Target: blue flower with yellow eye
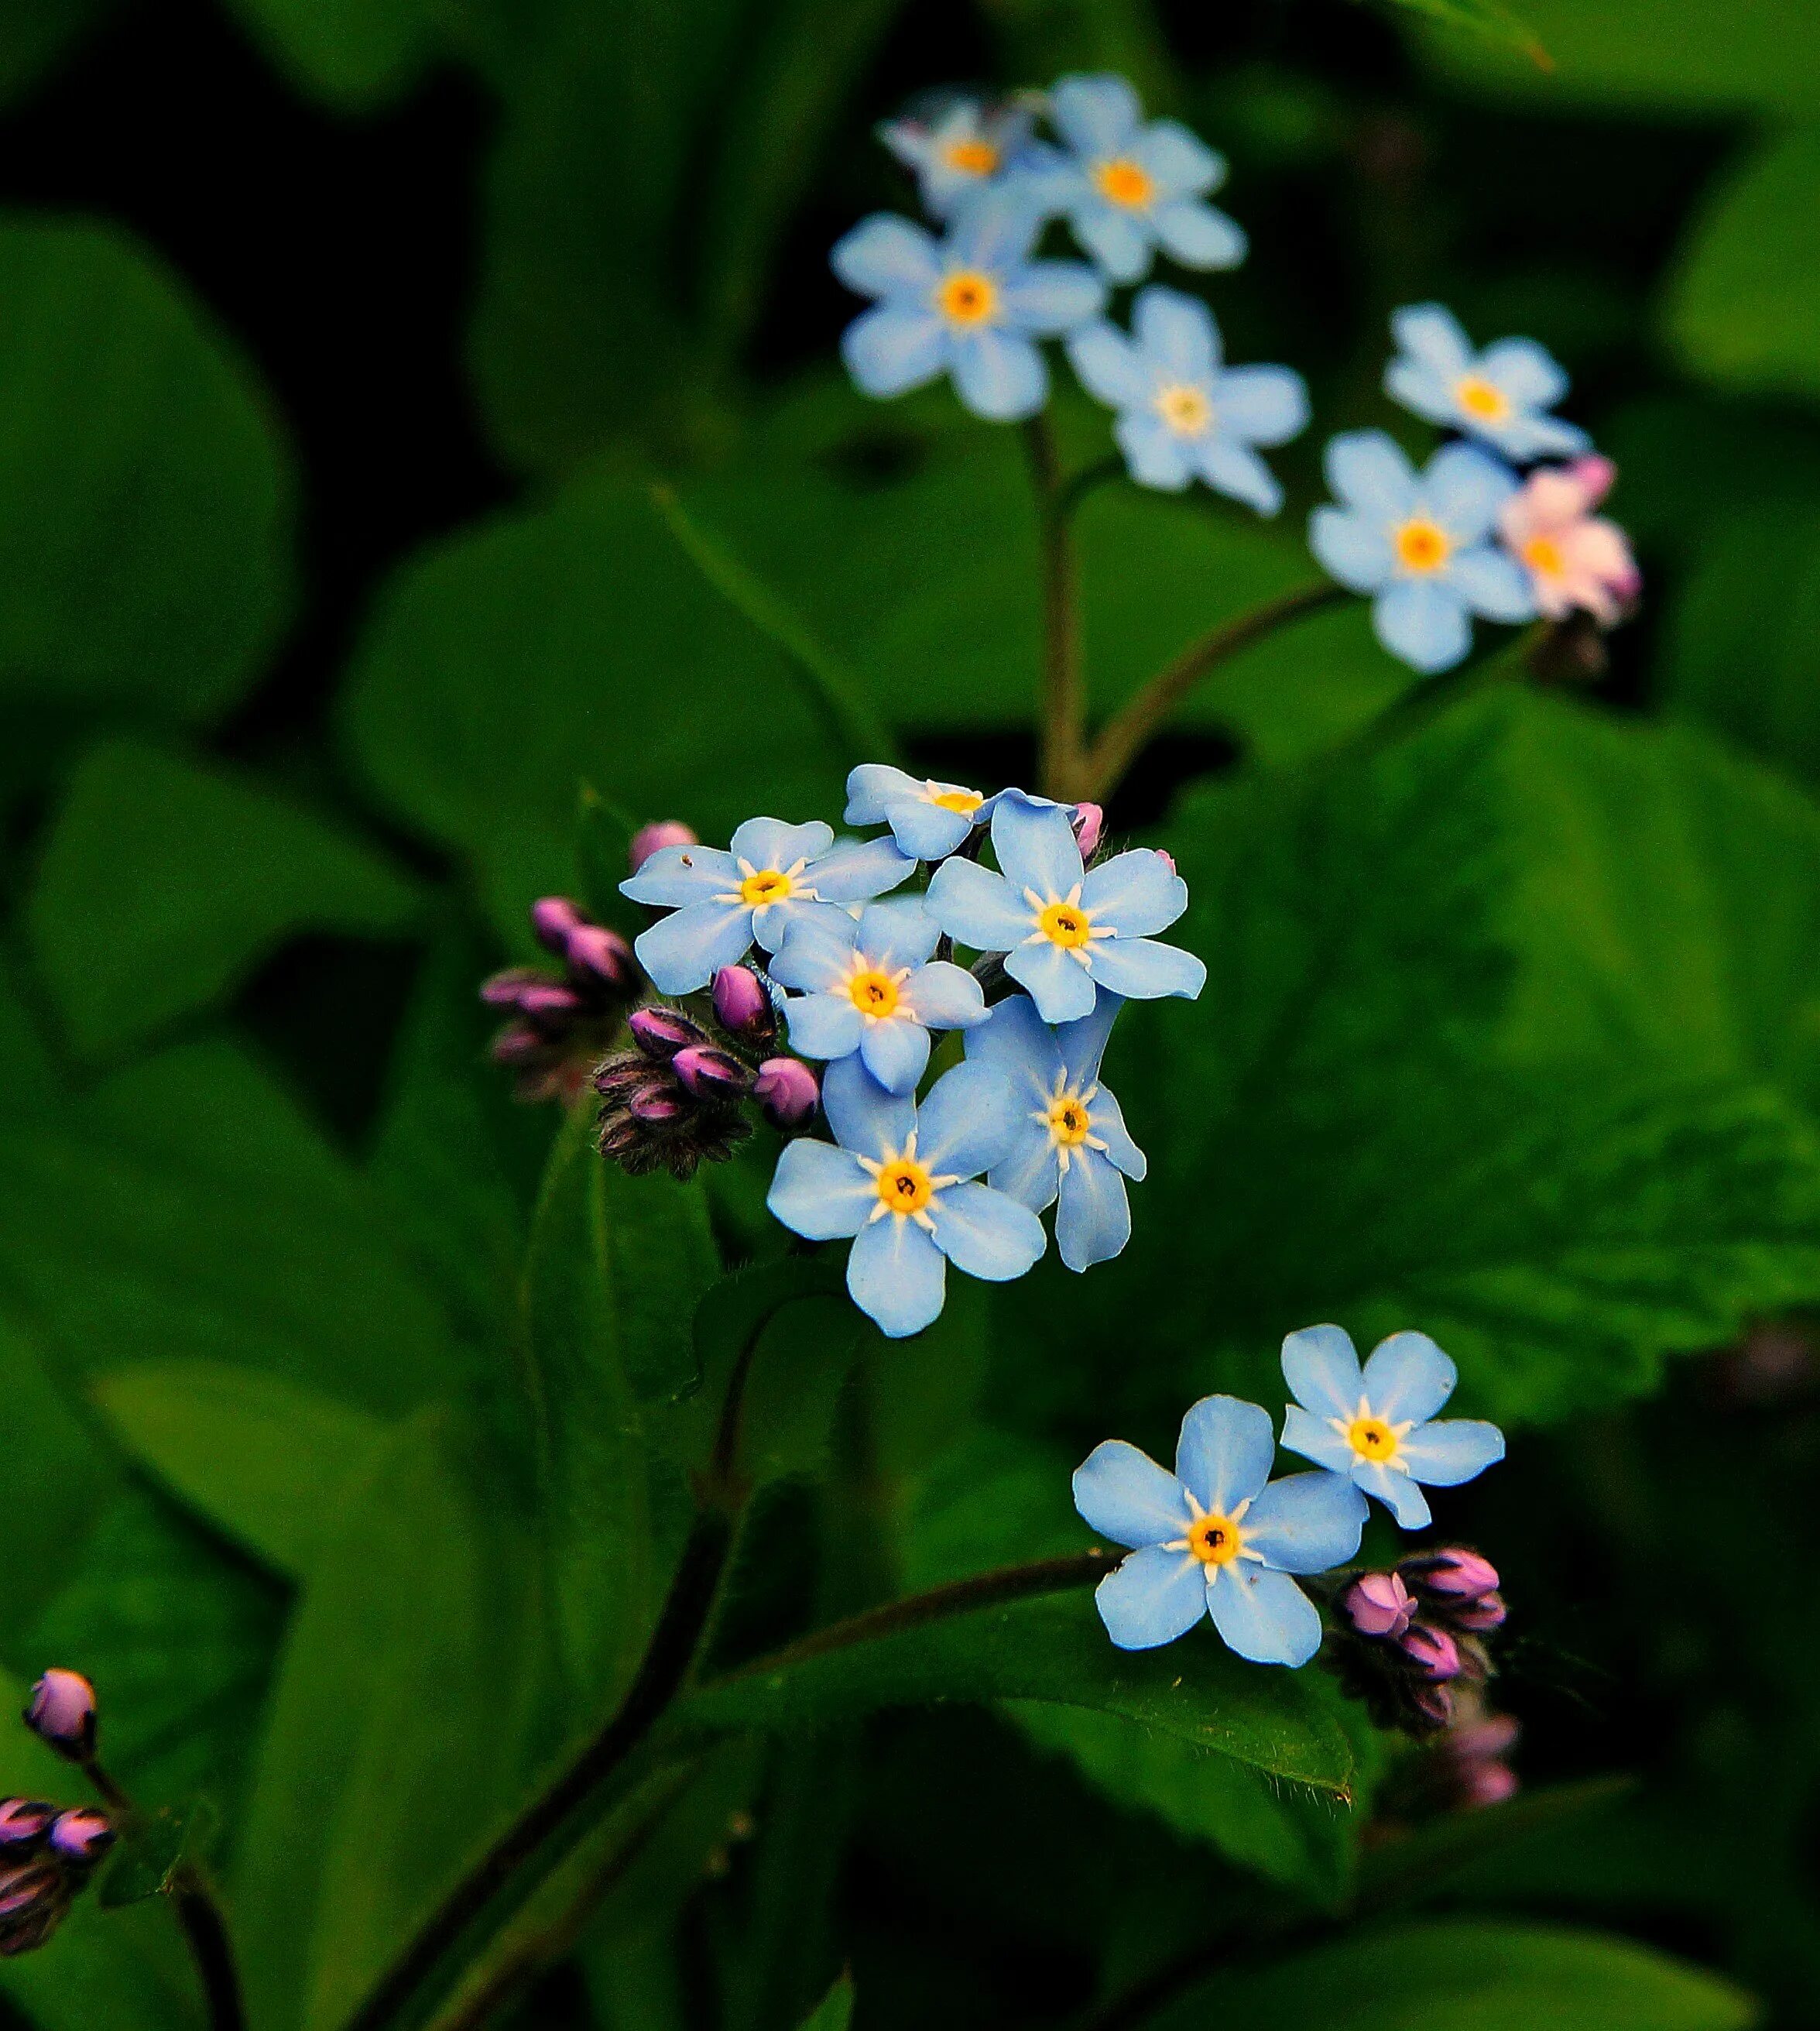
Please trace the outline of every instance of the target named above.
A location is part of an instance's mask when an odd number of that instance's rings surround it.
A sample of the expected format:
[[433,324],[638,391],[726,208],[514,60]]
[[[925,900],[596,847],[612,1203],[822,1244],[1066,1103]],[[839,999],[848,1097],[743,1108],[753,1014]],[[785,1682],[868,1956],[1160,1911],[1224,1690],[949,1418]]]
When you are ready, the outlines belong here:
[[1066,1023],[1092,1014],[1100,987],[1127,998],[1195,997],[1205,983],[1206,968],[1193,954],[1155,941],[1152,934],[1173,923],[1187,907],[1187,889],[1166,855],[1145,848],[1126,852],[1086,870],[1067,812],[1007,796],[999,802],[992,821],[992,840],[1001,871],[995,873],[970,860],[951,859],[936,869],[925,899],[926,908],[949,936],[977,951],[1003,952],[1006,973],[1028,992],[1045,1023]]
[[1453,1486],[1470,1481],[1505,1455],[1505,1440],[1496,1425],[1471,1420],[1435,1420],[1457,1383],[1456,1366],[1430,1337],[1416,1332],[1398,1332],[1379,1343],[1361,1369],[1352,1339],[1338,1326],[1324,1325],[1290,1334],[1282,1344],[1283,1372],[1297,1403],[1286,1410],[1282,1444],[1383,1500],[1403,1529],[1421,1530],[1432,1520],[1421,1485]]
[[1153,1648],[1176,1640],[1207,1614],[1227,1646],[1250,1661],[1299,1667],[1315,1656],[1323,1638],[1322,1617],[1292,1576],[1319,1574],[1344,1563],[1357,1552],[1368,1504],[1352,1482],[1332,1473],[1303,1474],[1270,1481],[1276,1444],[1271,1418],[1259,1406],[1215,1395],[1194,1404],[1182,1421],[1173,1474],[1123,1440],[1099,1445],[1073,1477],[1076,1508],[1092,1530],[1131,1550],[1096,1589],[1096,1601],[1112,1642],[1125,1650]]
[[1074,236],[1111,280],[1120,284],[1139,281],[1149,271],[1158,246],[1183,266],[1199,270],[1229,269],[1241,263],[1247,250],[1246,236],[1232,219],[1204,201],[1226,179],[1226,161],[1182,125],[1165,118],[1145,122],[1139,97],[1127,80],[1115,75],[1074,76],[1061,79],[1051,94],[1051,110],[1066,151],[1036,143],[1009,177],[1007,188],[1024,192],[1047,212],[1066,215]]
[[723,967],[736,964],[756,942],[768,952],[776,950],[793,925],[818,919],[837,925],[851,924],[845,906],[871,900],[903,883],[916,866],[887,838],[836,842],[832,828],[818,822],[795,826],[769,817],[743,822],[725,851],[690,843],[666,847],[649,855],[620,888],[630,900],[672,911],[634,941],[638,960],[661,993],[681,995],[701,988]]
[[916,176],[921,203],[930,216],[945,220],[1020,161],[1030,140],[1031,112],[1020,106],[989,107],[974,98],[959,97],[938,108],[928,119],[909,116],[881,125],[876,132],[888,151]]
[[1015,1127],[1015,1101],[1004,1079],[984,1065],[962,1064],[937,1081],[921,1107],[910,1095],[892,1095],[877,1084],[855,1054],[831,1066],[822,1084],[823,1106],[837,1143],[800,1138],[783,1150],[768,1197],[769,1209],[786,1227],[811,1240],[852,1239],[846,1278],[851,1297],[888,1338],[907,1337],[931,1324],[943,1306],[947,1263],[984,1280],[1007,1281],[1025,1274],[1044,1253],[1047,1239],[1037,1217],[1003,1193],[974,1180],[1001,1159]]
[[1499,513],[1519,489],[1509,468],[1476,447],[1457,443],[1442,447],[1419,475],[1394,441],[1380,430],[1338,434],[1327,446],[1324,470],[1341,505],[1319,507],[1310,520],[1309,541],[1316,557],[1334,577],[1352,591],[1374,597],[1373,628],[1385,649],[1427,675],[1449,668],[1463,659],[1471,647],[1472,614],[1506,623],[1530,620],[1535,615],[1535,595],[1523,568],[1494,541]]
[[836,276],[855,293],[879,300],[848,327],[842,339],[843,356],[862,392],[880,398],[899,396],[948,373],[964,405],[992,420],[1015,420],[1034,415],[1047,400],[1049,375],[1036,340],[1066,334],[1100,312],[1105,300],[1105,285],[1085,263],[1032,259],[1042,215],[1010,191],[994,189],[962,208],[943,240],[904,218],[880,214],[862,222],[836,245],[832,259]]
[[1390,396],[1420,416],[1481,438],[1517,463],[1578,454],[1591,446],[1587,433],[1546,413],[1569,390],[1569,378],[1546,349],[1532,340],[1509,337],[1477,352],[1453,315],[1440,304],[1429,304],[1401,308],[1392,317],[1392,331],[1401,351],[1387,366],[1383,385]]
[[967,1059],[996,1068],[1005,1075],[1021,1105],[1017,1131],[1005,1155],[988,1172],[988,1183],[1039,1213],[1059,1203],[1055,1232],[1063,1264],[1077,1272],[1120,1254],[1130,1236],[1131,1220],[1125,1179],[1142,1180],[1147,1161],[1129,1135],[1116,1099],[1100,1082],[1100,1060],[1122,999],[1101,989],[1092,1013],[1055,1030],[1044,1023],[1029,997],[1018,994],[999,1003],[965,1038]]

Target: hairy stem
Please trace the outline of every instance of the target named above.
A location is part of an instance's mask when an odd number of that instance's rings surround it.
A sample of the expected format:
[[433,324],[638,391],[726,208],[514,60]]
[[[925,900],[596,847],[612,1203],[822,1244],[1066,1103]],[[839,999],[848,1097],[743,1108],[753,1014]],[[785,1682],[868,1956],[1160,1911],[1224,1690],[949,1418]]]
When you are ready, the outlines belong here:
[[1074,496],[1063,478],[1054,434],[1046,415],[1040,414],[1025,425],[1026,445],[1037,508],[1043,587],[1043,684],[1039,731],[1040,781],[1045,794],[1061,799],[1074,796],[1085,738],[1085,691],[1081,665],[1078,602],[1069,520]]

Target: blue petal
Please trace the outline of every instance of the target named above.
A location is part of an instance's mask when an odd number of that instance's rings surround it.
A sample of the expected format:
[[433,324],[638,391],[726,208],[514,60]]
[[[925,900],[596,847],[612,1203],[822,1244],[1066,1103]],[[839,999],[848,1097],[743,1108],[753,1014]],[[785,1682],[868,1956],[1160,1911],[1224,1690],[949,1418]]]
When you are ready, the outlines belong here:
[[912,896],[867,905],[859,918],[854,945],[870,964],[886,970],[920,967],[930,958],[940,937],[940,927],[923,907],[920,898]]
[[736,860],[745,860],[757,870],[787,870],[799,861],[810,862],[828,852],[835,840],[832,828],[818,821],[795,825],[772,818],[761,817],[747,820],[734,833],[730,848]]
[[1405,1330],[1387,1337],[1375,1347],[1364,1366],[1362,1388],[1373,1413],[1392,1425],[1407,1421],[1424,1422],[1435,1417],[1451,1396],[1458,1381],[1455,1364],[1427,1335]]
[[1329,442],[1323,456],[1323,467],[1331,486],[1338,498],[1369,520],[1381,524],[1395,524],[1407,520],[1417,505],[1417,476],[1401,450],[1386,433],[1378,430],[1362,430],[1338,434]]
[[1070,208],[1070,225],[1077,240],[1112,280],[1121,284],[1137,281],[1148,271],[1152,262],[1152,241],[1130,215],[1091,195]]
[[1550,353],[1539,343],[1525,338],[1509,338],[1489,346],[1477,362],[1479,373],[1507,396],[1515,407],[1528,409],[1553,408],[1568,393],[1569,378]]
[[1133,309],[1133,331],[1144,354],[1169,381],[1205,387],[1211,382],[1221,363],[1221,345],[1218,329],[1210,310],[1197,299],[1162,285],[1144,289],[1136,298]]
[[1047,1236],[1035,1213],[1007,1194],[983,1184],[964,1183],[941,1191],[931,1206],[936,1244],[955,1266],[968,1274],[988,1281],[1007,1282],[1026,1274],[1046,1250]]
[[783,900],[760,906],[751,911],[754,940],[767,952],[775,954],[794,936],[801,937],[813,926],[824,934],[840,934],[852,920],[835,904],[791,896]]
[[[1098,990],[1094,1009],[1087,1016],[1064,1026],[1054,1034],[1059,1056],[1059,1069],[1065,1067],[1070,1086],[1079,1090],[1096,1082],[1105,1046],[1123,1003],[1123,998],[1105,990]],[[1053,1091],[1055,1072],[1051,1068],[1044,1090]]]
[[1554,418],[1531,415],[1518,415],[1508,419],[1502,426],[1484,431],[1509,457],[1524,463],[1547,457],[1573,457],[1590,449],[1592,441],[1583,430]]
[[1077,378],[1092,396],[1109,407],[1122,410],[1148,401],[1152,393],[1152,378],[1140,352],[1127,337],[1109,322],[1100,319],[1071,334],[1066,343],[1066,355]]
[[989,1009],[985,1023],[969,1033],[966,1041],[966,1059],[990,1065],[1006,1077],[1019,1104],[1033,1107],[1048,1100],[1063,1062],[1056,1035],[1042,1021],[1028,997],[1014,994]]
[[1282,1343],[1282,1366],[1291,1394],[1309,1411],[1319,1418],[1338,1417],[1349,1420],[1356,1416],[1364,1387],[1361,1369],[1353,1340],[1344,1330],[1334,1325],[1320,1325],[1289,1334]]
[[1477,423],[1460,408],[1457,391],[1457,376],[1444,375],[1424,363],[1405,358],[1394,359],[1386,367],[1383,378],[1384,391],[1393,399],[1416,414],[1432,421],[1463,427],[1468,421]]
[[739,878],[734,855],[722,850],[691,844],[665,848],[649,857],[634,876],[620,885],[620,893],[635,901],[657,907],[678,907],[736,890]]
[[1309,527],[1309,546],[1316,559],[1335,580],[1355,592],[1368,595],[1377,592],[1390,579],[1395,568],[1395,557],[1388,525],[1379,520],[1349,509],[1322,505],[1312,513]]
[[1116,155],[1130,145],[1142,118],[1141,103],[1129,80],[1115,74],[1069,74],[1058,81],[1051,94],[1054,125],[1070,148],[1085,157],[1093,158]]
[[[1083,861],[1066,809],[1055,805],[1040,808],[1021,799],[1004,799],[996,807],[992,823],[992,844],[1004,878],[1020,899],[1026,890],[1033,890],[1045,901],[1067,896],[1084,878]],[[1031,928],[1026,920],[1024,934]]]
[[1165,855],[1152,850],[1137,848],[1100,863],[1085,874],[1082,885],[1081,902],[1095,926],[1109,927],[1122,937],[1147,937],[1172,925],[1187,910],[1188,888]]
[[1128,1133],[1117,1097],[1102,1085],[1089,1105],[1091,1133],[1107,1144],[1106,1159],[1133,1181],[1142,1181],[1147,1174],[1147,1159]]
[[1217,1582],[1208,1589],[1208,1605],[1214,1623],[1224,1642],[1238,1654],[1252,1662],[1298,1667],[1310,1660],[1319,1648],[1323,1630],[1319,1612],[1289,1575],[1241,1560],[1225,1568]]
[[1390,321],[1394,337],[1402,351],[1451,382],[1465,375],[1473,363],[1472,347],[1453,313],[1439,304],[1429,303],[1401,307],[1394,313]]
[[1153,230],[1164,249],[1182,265],[1202,270],[1228,270],[1242,263],[1249,248],[1246,234],[1226,213],[1197,199],[1183,198],[1159,203],[1152,214]]
[[1058,1197],[1060,1175],[1056,1146],[1047,1127],[1026,1118],[1018,1124],[1007,1154],[986,1173],[988,1183],[1037,1213],[1047,1209]]
[[1047,398],[1049,380],[1041,355],[1031,340],[1014,333],[984,328],[956,337],[952,342],[952,371],[957,392],[963,404],[975,414],[991,421],[1018,420],[1037,413]]
[[1488,619],[1508,624],[1520,623],[1535,617],[1535,601],[1529,576],[1516,559],[1487,546],[1461,553],[1450,561],[1446,574],[1448,582],[1476,613]]
[[1022,1110],[1007,1078],[992,1066],[977,1062],[963,1062],[939,1079],[917,1112],[917,1158],[933,1173],[971,1179],[992,1167],[1009,1147]]
[[911,1219],[888,1214],[863,1228],[854,1241],[848,1260],[847,1278],[849,1291],[858,1306],[876,1322],[888,1338],[906,1338],[929,1325],[941,1312],[945,1291],[945,1259],[924,1229]]
[[841,356],[860,392],[879,400],[891,399],[929,383],[942,372],[949,362],[949,334],[942,322],[932,311],[920,304],[893,303],[875,306],[854,319],[843,330],[840,341]]
[[1193,954],[1177,947],[1147,939],[1117,938],[1089,946],[1089,971],[1096,983],[1126,998],[1151,999],[1173,997],[1196,999],[1204,987],[1207,971],[1204,963]]
[[1121,413],[1115,426],[1114,436],[1126,460],[1129,475],[1140,485],[1172,492],[1185,491],[1194,476],[1192,449],[1194,441],[1170,427],[1159,416],[1141,408]]
[[1424,1529],[1432,1520],[1431,1512],[1425,1498],[1411,1476],[1380,1462],[1357,1460],[1351,1471],[1351,1478],[1358,1487],[1383,1502],[1401,1528],[1409,1531]]
[[843,995],[815,993],[786,999],[785,1010],[791,1046],[798,1055],[811,1059],[835,1060],[844,1059],[859,1049],[865,1028],[865,1019],[850,999]]
[[1302,376],[1286,367],[1264,365],[1234,368],[1221,375],[1213,393],[1220,430],[1254,445],[1275,445],[1287,442],[1305,429],[1309,417],[1308,396]]
[[826,993],[849,977],[858,927],[843,912],[801,915],[791,921],[768,971],[781,986],[810,993]]
[[1285,1449],[1309,1459],[1334,1474],[1349,1475],[1357,1457],[1349,1442],[1336,1433],[1325,1418],[1317,1418],[1297,1403],[1286,1407],[1280,1443]]
[[1062,1260],[1069,1269],[1080,1273],[1122,1252],[1130,1239],[1132,1222],[1125,1183],[1118,1171],[1097,1152],[1079,1147],[1072,1153],[1068,1169],[1059,1176],[1056,1237]]
[[1017,330],[1039,336],[1059,336],[1074,330],[1099,316],[1106,306],[1106,285],[1093,270],[1083,263],[1070,261],[1042,261],[1013,270],[1005,277],[999,293],[1003,313],[1008,324]]
[[1017,897],[1003,877],[970,861],[951,859],[936,870],[925,897],[925,906],[945,934],[959,943],[981,952],[1006,951],[1018,945],[1033,930],[1033,912]]
[[1248,506],[1261,516],[1275,516],[1282,505],[1283,490],[1266,462],[1255,452],[1236,440],[1213,435],[1201,441],[1197,447],[1197,460],[1201,477],[1217,491]]
[[1256,1497],[1267,1484],[1275,1457],[1275,1441],[1271,1418],[1260,1407],[1223,1394],[1201,1399],[1186,1413],[1181,1428],[1175,1460],[1177,1476],[1207,1510],[1229,1516],[1238,1504]]
[[780,1156],[767,1198],[768,1209],[783,1225],[808,1239],[817,1241],[849,1237],[859,1232],[879,1201],[874,1181],[849,1152],[823,1142],[799,1138],[787,1144]]
[[644,931],[635,941],[635,950],[641,964],[661,993],[683,995],[704,986],[720,967],[735,963],[744,956],[752,944],[753,912],[743,905],[703,902],[687,905]]
[[893,802],[886,818],[898,848],[905,854],[917,860],[937,862],[958,849],[973,829],[976,818],[934,803],[921,795]]
[[1418,1426],[1401,1444],[1399,1452],[1413,1479],[1429,1485],[1453,1486],[1469,1481],[1505,1456],[1506,1445],[1502,1433],[1493,1424],[1479,1421],[1451,1420],[1429,1422]]
[[877,1161],[885,1150],[900,1151],[917,1125],[914,1100],[888,1094],[865,1069],[856,1054],[832,1064],[822,1083],[822,1104],[830,1125],[843,1147]]
[[1014,947],[1004,957],[1007,975],[1026,989],[1044,1021],[1059,1025],[1089,1016],[1096,1004],[1096,988],[1092,974],[1068,952],[1045,938]]
[[833,248],[830,262],[837,277],[858,294],[875,296],[925,296],[940,278],[936,241],[925,228],[893,214],[880,214],[870,217],[848,232]]
[[1172,1552],[1155,1546],[1134,1551],[1096,1589],[1096,1604],[1112,1642],[1123,1650],[1155,1649],[1176,1639],[1192,1628],[1208,1608],[1209,1597],[1201,1562],[1185,1552]]
[[921,799],[925,786],[921,781],[891,765],[864,764],[855,766],[847,778],[847,804],[843,815],[846,824],[869,825],[886,822],[890,804],[903,799]]
[[1043,215],[1029,190],[1008,181],[983,190],[958,214],[945,248],[948,268],[981,269],[996,274],[1025,263],[1042,228]]
[[1272,1567],[1299,1575],[1320,1573],[1345,1563],[1357,1554],[1369,1508],[1364,1496],[1348,1477],[1336,1472],[1299,1473],[1269,1484],[1256,1498],[1242,1522],[1246,1547],[1259,1551]]
[[824,902],[841,905],[866,901],[899,886],[915,870],[916,861],[901,854],[891,838],[880,837],[865,840],[844,840],[828,848],[820,848],[804,877]]
[[1501,510],[1518,490],[1518,480],[1506,465],[1475,446],[1457,443],[1445,446],[1431,459],[1420,481],[1420,502],[1459,546],[1476,542],[1491,532]]
[[916,1021],[931,1029],[969,1029],[984,1023],[987,1012],[980,984],[970,972],[949,962],[932,962],[915,968],[900,990]]
[[1127,149],[1127,156],[1149,174],[1163,199],[1202,196],[1219,187],[1225,179],[1227,167],[1224,158],[1185,127],[1172,119],[1157,119],[1144,129]]
[[1184,1538],[1190,1520],[1189,1505],[1178,1480],[1134,1446],[1117,1440],[1100,1443],[1073,1476],[1073,1496],[1077,1512],[1096,1533],[1133,1549]]
[[895,1016],[884,1020],[867,1023],[862,1018],[862,1034],[858,1042],[859,1053],[868,1070],[888,1091],[900,1094],[913,1094],[926,1068],[931,1049],[928,1030],[914,1021]]
[[1442,584],[1427,580],[1404,579],[1394,583],[1378,595],[1373,608],[1373,629],[1384,648],[1426,675],[1452,667],[1463,659],[1471,647],[1471,630],[1464,603]]

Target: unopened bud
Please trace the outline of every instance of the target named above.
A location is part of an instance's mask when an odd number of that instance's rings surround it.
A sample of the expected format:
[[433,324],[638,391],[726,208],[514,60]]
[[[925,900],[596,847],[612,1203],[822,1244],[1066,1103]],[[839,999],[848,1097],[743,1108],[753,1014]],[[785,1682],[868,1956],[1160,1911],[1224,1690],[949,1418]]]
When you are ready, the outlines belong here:
[[1462,1767],[1455,1776],[1459,1806],[1468,1809],[1482,1809],[1506,1802],[1519,1790],[1519,1779],[1509,1765],[1496,1760],[1473,1762]]
[[661,1061],[672,1059],[679,1050],[708,1041],[702,1028],[676,1009],[653,1004],[635,1010],[627,1023],[635,1042],[647,1056]]
[[13,1798],[0,1802],[0,1857],[16,1858],[21,1850],[28,1850],[41,1844],[59,1809],[43,1801]]
[[94,1749],[96,1730],[96,1700],[92,1686],[87,1678],[71,1670],[54,1668],[47,1671],[34,1686],[23,1719],[35,1734],[70,1761],[84,1761]]
[[733,965],[720,968],[713,978],[713,998],[716,1019],[731,1034],[754,1039],[768,1038],[776,1034],[776,1018],[769,993],[755,974],[748,967]]
[[1338,1606],[1354,1628],[1362,1635],[1380,1638],[1399,1638],[1408,1630],[1414,1616],[1416,1605],[1401,1578],[1394,1573],[1368,1573],[1356,1581],[1341,1595]]
[[1480,1555],[1465,1548],[1451,1548],[1438,1553],[1403,1562],[1400,1569],[1419,1593],[1452,1601],[1469,1599],[1492,1592],[1500,1586],[1500,1577],[1495,1567]]
[[564,897],[547,896],[538,900],[532,907],[530,915],[534,933],[542,944],[559,957],[566,957],[570,937],[588,922],[577,905]]
[[509,1067],[527,1065],[543,1059],[549,1049],[548,1039],[527,1023],[511,1023],[495,1037],[489,1047],[489,1053],[496,1063]]
[[78,1807],[59,1813],[50,1827],[48,1845],[50,1850],[70,1866],[85,1869],[95,1865],[117,1839],[114,1829],[106,1814],[92,1807]]
[[814,1074],[800,1060],[781,1056],[766,1060],[760,1067],[753,1091],[768,1120],[780,1129],[798,1127],[813,1115],[819,1102],[819,1086]]
[[754,1088],[754,1077],[749,1068],[731,1055],[710,1045],[691,1045],[678,1053],[672,1062],[672,1070],[687,1092],[698,1098],[713,1100],[736,1100],[743,1097]]
[[1084,859],[1090,859],[1101,842],[1104,825],[1104,814],[1102,807],[1092,802],[1083,802],[1075,807],[1073,825],[1079,850]]
[[1446,1728],[1452,1724],[1455,1715],[1455,1700],[1452,1684],[1421,1679],[1410,1679],[1405,1689],[1405,1697],[1416,1720],[1430,1728]]
[[1487,1761],[1505,1756],[1514,1747],[1521,1731],[1519,1723],[1510,1715],[1492,1712],[1477,1720],[1464,1722],[1451,1732],[1444,1746],[1446,1753],[1463,1761]]
[[[1501,1595],[1494,1592],[1446,1609],[1445,1619],[1455,1629],[1476,1634],[1487,1634],[1502,1627],[1507,1618],[1507,1609]],[[1437,1605],[1433,1612],[1440,1615],[1444,1612]]]
[[631,872],[635,874],[647,859],[665,848],[698,844],[698,835],[686,824],[673,819],[647,824],[635,833],[630,842],[628,856]]
[[1424,1623],[1416,1623],[1406,1629],[1398,1639],[1399,1647],[1411,1665],[1427,1680],[1438,1683],[1458,1678],[1463,1668],[1460,1653],[1453,1638],[1443,1630],[1435,1629]]
[[627,1102],[628,1111],[638,1122],[653,1126],[664,1126],[677,1121],[689,1112],[687,1101],[674,1088],[656,1086],[635,1091]]
[[1587,510],[1590,510],[1604,500],[1617,479],[1617,466],[1609,457],[1591,453],[1571,460],[1567,469],[1582,490]]
[[571,975],[581,984],[623,989],[637,977],[632,949],[623,938],[608,927],[585,922],[577,926],[568,935],[565,956]]
[[582,1010],[582,1001],[571,989],[555,982],[539,981],[525,985],[518,993],[517,1007],[523,1019],[553,1038],[564,1034]]

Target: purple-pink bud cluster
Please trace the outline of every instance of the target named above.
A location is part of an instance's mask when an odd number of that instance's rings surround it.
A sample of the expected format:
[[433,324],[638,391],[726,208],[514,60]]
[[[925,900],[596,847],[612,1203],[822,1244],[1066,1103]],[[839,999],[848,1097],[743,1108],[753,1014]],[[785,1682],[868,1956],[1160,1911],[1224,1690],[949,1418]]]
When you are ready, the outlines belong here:
[[532,905],[532,928],[539,941],[564,963],[560,977],[535,967],[514,967],[491,976],[482,986],[482,1001],[509,1012],[512,1019],[494,1038],[491,1048],[494,1060],[514,1070],[519,1097],[527,1100],[571,1099],[582,1089],[589,1069],[606,1049],[626,1005],[638,992],[642,977],[632,948],[618,933],[592,920],[568,898],[546,896]]
[[44,1802],[21,1798],[0,1800],[0,1957],[12,1957],[39,1947],[47,1941],[117,1837],[108,1815],[94,1807],[60,1808]]
[[1334,1637],[1329,1658],[1353,1690],[1368,1701],[1380,1724],[1423,1735],[1449,1727],[1455,1719],[1457,1689],[1483,1681],[1492,1668],[1482,1639],[1502,1626],[1506,1615],[1495,1568],[1480,1555],[1462,1548],[1405,1558],[1390,1571],[1366,1572],[1350,1579],[1333,1598]]

